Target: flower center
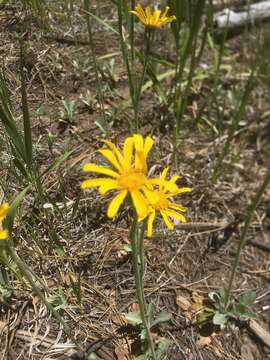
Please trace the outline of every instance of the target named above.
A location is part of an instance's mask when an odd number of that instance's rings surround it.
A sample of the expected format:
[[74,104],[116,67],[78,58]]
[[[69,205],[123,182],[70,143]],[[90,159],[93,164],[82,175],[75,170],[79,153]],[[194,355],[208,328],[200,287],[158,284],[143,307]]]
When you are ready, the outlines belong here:
[[156,210],[161,210],[165,208],[167,208],[169,202],[168,201],[166,197],[162,192],[161,192],[156,193],[158,194],[158,201],[154,204],[153,205]]
[[124,172],[118,179],[118,184],[123,188],[129,191],[132,191],[139,190],[141,187],[145,182],[145,175],[141,173],[139,173],[134,170],[129,170],[131,171]]

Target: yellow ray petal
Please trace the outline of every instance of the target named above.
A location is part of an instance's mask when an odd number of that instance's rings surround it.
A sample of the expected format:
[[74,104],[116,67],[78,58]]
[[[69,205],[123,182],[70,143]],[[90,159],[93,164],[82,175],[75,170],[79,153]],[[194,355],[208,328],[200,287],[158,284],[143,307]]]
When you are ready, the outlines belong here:
[[124,190],[116,195],[112,201],[111,201],[107,210],[107,216],[110,218],[114,218],[117,213],[119,209],[119,208],[123,202],[128,193],[127,190]]
[[0,221],[2,221],[6,216],[8,212],[9,208],[9,204],[8,203],[4,203],[0,205]]
[[122,188],[119,186],[117,181],[112,179],[112,180],[107,181],[106,184],[101,185],[99,188],[99,192],[102,196],[103,195],[109,191],[115,189],[117,190]]
[[187,208],[181,205],[175,204],[171,202],[168,201],[168,208],[171,208],[179,211],[184,212],[188,209]]
[[117,158],[119,163],[123,168],[124,166],[124,160],[122,155],[116,146],[111,142],[107,140],[103,140],[103,141],[107,146],[111,148],[112,152],[113,151]]
[[144,219],[147,216],[149,209],[147,205],[146,200],[143,196],[139,191],[131,191],[131,197],[139,219],[140,220]]
[[8,230],[4,229],[5,230],[0,230],[0,240],[6,240],[7,239],[9,235]]
[[149,216],[148,220],[147,229],[147,235],[148,237],[152,237],[153,228],[153,224],[155,217],[156,213],[155,215],[155,211],[153,211]]
[[160,10],[156,9],[155,8],[153,15],[152,14],[151,25],[153,26],[157,26],[157,24],[158,24],[161,12]]
[[179,194],[191,192],[192,190],[193,189],[186,187],[182,187],[184,188],[178,188],[178,190],[174,192],[173,196],[175,196]]
[[167,5],[161,17],[161,19],[166,17],[169,9],[171,8],[168,6]]
[[123,170],[122,166],[121,165],[118,161],[116,157],[112,151],[108,149],[102,149],[98,150],[100,154],[102,154],[117,170],[121,173]]
[[82,181],[81,186],[82,189],[86,189],[94,187],[105,186],[111,183],[111,181],[116,181],[111,179],[105,178],[98,178],[96,179],[89,179]]
[[143,147],[143,152],[145,159],[146,159],[154,143],[153,139],[149,137],[147,137],[145,141],[144,148]]
[[143,139],[142,135],[138,134],[134,134],[133,139],[134,137],[135,150],[139,152],[143,152]]
[[149,189],[145,187],[144,186],[143,191],[147,199],[151,205],[155,206],[159,201],[160,197],[158,193],[159,192],[149,190]]
[[[140,20],[145,24],[146,24],[146,19],[145,14],[141,6],[142,5],[137,5],[135,8],[137,14],[134,15],[137,15]],[[134,11],[133,13],[135,13]]]
[[159,25],[164,25],[173,21],[177,19],[176,18],[175,16],[171,16],[167,18],[161,20],[161,24]]
[[147,25],[151,25],[151,10],[149,6],[147,6],[145,10],[145,14],[146,20]]
[[165,210],[161,210],[160,212],[166,225],[169,229],[173,229],[174,227],[173,223],[170,221],[167,215],[167,211]]
[[119,176],[119,174],[112,170],[105,167],[102,167],[95,164],[89,163],[88,163],[83,166],[83,171],[88,172],[94,172],[110,176],[116,178],[120,177]]
[[163,211],[166,212],[167,216],[178,219],[179,220],[182,222],[186,222],[186,220],[185,216],[184,216],[181,214],[175,211],[166,209],[166,210]]
[[131,137],[129,137],[125,140],[123,149],[124,159],[124,165],[126,170],[129,169],[130,169],[131,165],[132,158],[133,148],[134,139]]

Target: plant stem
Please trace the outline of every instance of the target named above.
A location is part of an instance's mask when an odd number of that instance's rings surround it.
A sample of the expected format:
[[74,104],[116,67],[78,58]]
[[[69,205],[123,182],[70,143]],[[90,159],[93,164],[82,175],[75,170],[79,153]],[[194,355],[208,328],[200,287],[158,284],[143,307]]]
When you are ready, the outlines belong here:
[[145,41],[146,45],[144,57],[143,67],[142,74],[140,78],[138,86],[136,90],[135,96],[134,107],[134,121],[133,125],[134,129],[134,133],[138,131],[139,123],[138,119],[139,111],[139,104],[142,88],[145,78],[149,58],[151,42],[152,33],[151,30],[146,28],[145,33]]
[[270,169],[266,174],[265,178],[262,185],[261,186],[257,192],[255,197],[253,201],[247,211],[247,214],[243,229],[241,233],[240,240],[238,246],[237,251],[234,262],[232,268],[231,274],[227,290],[225,305],[225,309],[227,309],[229,305],[231,292],[233,283],[237,268],[239,264],[240,257],[241,251],[245,245],[246,241],[246,235],[251,221],[255,210],[263,194],[270,182]]
[[142,243],[144,239],[144,234],[145,224],[140,228],[138,221],[136,217],[134,218],[130,233],[130,237],[132,250],[132,259],[136,290],[142,322],[145,329],[149,348],[151,352],[153,360],[157,360],[154,343],[152,338],[148,316],[147,311],[147,306],[145,298],[144,290],[143,285],[143,270],[142,272],[143,264],[143,248]]
[[84,0],[84,8],[86,16],[87,27],[88,31],[89,42],[92,56],[92,59],[95,75],[97,87],[98,99],[100,107],[102,113],[103,123],[106,128],[106,131],[108,131],[108,127],[104,106],[104,99],[100,81],[97,61],[95,49],[94,40],[93,38],[91,24],[89,12],[90,12],[89,7],[89,0]]
[[8,245],[8,252],[14,262],[18,267],[21,271],[29,283],[34,292],[35,292],[43,303],[47,308],[59,322],[62,326],[64,331],[66,334],[75,344],[83,353],[85,352],[81,345],[78,342],[73,335],[70,329],[63,319],[60,315],[54,308],[46,299],[42,292],[36,284],[32,277],[32,273],[27,264],[23,262],[21,258],[18,256],[16,252],[11,243],[11,245]]

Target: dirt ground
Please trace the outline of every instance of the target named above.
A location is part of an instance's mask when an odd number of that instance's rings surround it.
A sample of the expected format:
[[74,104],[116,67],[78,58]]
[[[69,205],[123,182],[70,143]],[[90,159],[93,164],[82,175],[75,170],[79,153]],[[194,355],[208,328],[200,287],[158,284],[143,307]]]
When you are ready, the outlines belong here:
[[[128,350],[136,351],[137,330],[126,324],[123,314],[137,307],[130,258],[124,246],[128,244],[129,212],[123,210],[114,222],[105,217],[109,197],[101,200],[96,191],[82,192],[79,185],[84,176],[80,168],[85,160],[96,159],[95,150],[101,146],[101,132],[95,122],[100,119],[100,111],[96,97],[96,88],[85,22],[77,6],[66,15],[60,5],[56,5],[50,16],[43,21],[13,5],[0,5],[0,47],[1,61],[11,93],[12,103],[19,122],[21,117],[18,34],[25,33],[27,85],[34,137],[35,160],[44,170],[65,151],[72,151],[64,165],[45,176],[44,185],[48,199],[47,207],[40,209],[30,194],[24,200],[21,218],[15,226],[16,247],[19,254],[43,281],[50,293],[58,293],[62,302],[59,311],[77,339],[97,356],[91,359],[128,360]],[[162,224],[157,235],[145,242],[147,262],[145,285],[147,300],[155,305],[158,311],[165,310],[173,314],[172,319],[153,333],[156,339],[166,337],[172,341],[167,355],[169,360],[192,359],[212,360],[217,359],[265,360],[270,358],[269,349],[249,331],[247,325],[231,323],[225,330],[202,333],[195,320],[196,306],[205,298],[210,290],[217,290],[228,283],[229,276],[247,209],[270,165],[269,83],[266,73],[258,73],[253,91],[233,144],[232,160],[225,162],[226,173],[214,186],[210,177],[219,149],[226,138],[226,128],[223,137],[214,140],[212,130],[207,121],[194,122],[198,109],[208,95],[212,84],[210,78],[196,81],[188,100],[188,109],[179,141],[177,169],[172,163],[172,114],[161,105],[152,87],[143,93],[140,116],[140,133],[154,137],[155,145],[149,166],[157,175],[164,166],[169,165],[171,174],[181,174],[181,184],[192,187],[192,193],[181,197],[181,202],[188,207],[186,227],[180,226],[173,231],[164,230]],[[14,289],[8,306],[0,305],[0,334],[2,359],[81,359],[80,354],[26,282],[13,279]],[[250,290],[256,290],[257,299],[253,310],[257,313],[259,323],[270,332],[269,250],[253,246],[252,240],[270,246],[270,193],[268,189],[257,209],[248,233],[234,285],[234,295]],[[93,22],[96,49],[103,72],[102,83],[104,87],[106,109],[113,121],[110,138],[120,145],[129,131],[132,113],[128,107],[120,108],[129,98],[126,73],[122,63],[117,36]],[[228,41],[222,70],[221,96],[244,82],[257,32],[245,34],[248,41],[244,47],[240,37]],[[21,189],[10,169],[10,158],[2,128],[1,133],[1,177],[7,182],[10,199]],[[173,61],[172,49],[163,46],[170,34],[167,29],[157,34],[154,51],[163,58]],[[99,9],[93,4],[93,13],[106,17],[107,22],[116,27],[116,13],[111,1],[103,1]],[[62,97],[77,102],[72,123],[60,122]],[[106,61],[99,58],[112,53],[115,64],[112,78],[105,70]],[[215,120],[211,104],[207,104],[203,111],[203,119]],[[80,98],[88,91],[92,94],[93,104],[87,107]],[[199,66],[208,66],[213,59],[206,50]],[[73,285],[79,282],[81,287],[80,302],[71,289]],[[225,127],[230,123],[231,113],[230,109],[226,112]],[[137,47],[142,47],[140,31],[136,39]],[[164,83],[169,87],[175,79],[169,77]],[[59,209],[51,208],[50,203],[58,203]],[[53,236],[56,240],[53,247],[51,240]]]

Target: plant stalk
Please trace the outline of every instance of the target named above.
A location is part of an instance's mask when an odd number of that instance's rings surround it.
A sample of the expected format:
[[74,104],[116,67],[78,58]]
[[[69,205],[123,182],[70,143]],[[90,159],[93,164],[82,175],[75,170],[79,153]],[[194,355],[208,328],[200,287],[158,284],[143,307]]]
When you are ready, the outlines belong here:
[[132,250],[132,261],[135,280],[136,292],[138,300],[141,319],[146,332],[148,346],[151,352],[153,360],[158,360],[155,352],[155,348],[150,329],[150,326],[147,311],[147,306],[145,298],[143,283],[143,248],[142,244],[144,237],[145,223],[141,228],[140,226],[136,217],[135,217],[131,228],[130,235],[131,244]]
[[133,125],[134,129],[133,129],[135,133],[138,132],[139,122],[138,115],[139,117],[139,105],[142,89],[143,84],[144,82],[147,69],[150,52],[151,43],[152,33],[151,29],[146,28],[145,33],[145,42],[146,44],[144,57],[143,66],[141,77],[140,77],[138,86],[136,90],[135,96],[134,107],[134,121]]
[[91,23],[89,12],[90,12],[89,5],[89,0],[84,0],[84,7],[87,25],[88,34],[90,47],[92,56],[92,59],[95,75],[97,87],[98,99],[102,115],[103,123],[105,127],[106,125],[106,131],[108,130],[108,126],[104,107],[104,98],[103,94],[100,80],[99,76],[98,65],[96,55],[95,46],[92,32]]
[[247,215],[242,232],[241,233],[240,240],[238,246],[237,251],[232,268],[231,274],[228,285],[225,303],[225,309],[227,309],[229,305],[230,301],[232,287],[237,268],[239,264],[241,252],[246,243],[246,235],[252,219],[254,213],[258,205],[263,194],[270,182],[270,169],[266,174],[265,178],[254,199],[247,211]]

